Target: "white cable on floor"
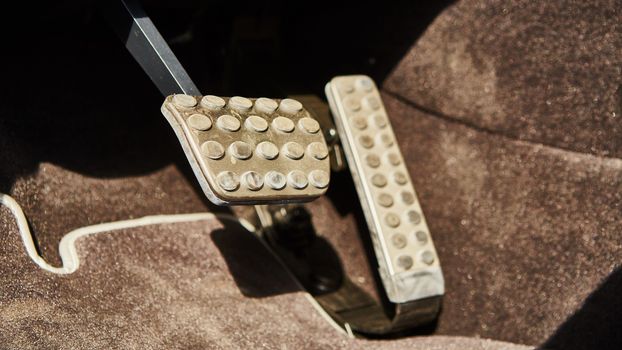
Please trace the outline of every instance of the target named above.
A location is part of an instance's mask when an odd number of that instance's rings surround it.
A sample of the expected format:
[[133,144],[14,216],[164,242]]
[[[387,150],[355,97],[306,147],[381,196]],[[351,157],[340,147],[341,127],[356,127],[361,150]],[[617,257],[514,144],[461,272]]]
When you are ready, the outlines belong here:
[[[255,232],[256,228],[247,220],[238,218],[232,215],[223,214],[203,213],[147,216],[142,218],[105,223],[82,227],[72,231],[63,236],[59,244],[59,253],[62,263],[62,267],[56,267],[49,264],[38,253],[26,218],[20,206],[13,198],[0,192],[0,204],[6,206],[14,214],[20,235],[28,255],[38,266],[47,271],[58,274],[71,274],[79,268],[79,257],[76,250],[75,243],[79,238],[98,233],[150,225],[200,221],[213,219],[226,220],[238,223],[250,232]],[[333,328],[342,334],[354,338],[352,332],[347,332],[338,324],[334,321],[311,295],[305,292],[305,296],[312,306],[329,324]],[[260,241],[285,269],[302,291],[306,290],[277,255],[260,239]]]
[[98,233],[150,225],[185,222],[191,222],[215,219],[233,221],[238,223],[251,232],[255,231],[254,226],[247,221],[230,215],[223,214],[203,213],[147,216],[142,218],[119,221],[82,227],[72,231],[63,236],[59,244],[59,253],[62,263],[62,267],[55,267],[46,262],[39,254],[35,246],[32,234],[29,227],[27,220],[19,204],[11,197],[0,192],[0,204],[4,205],[10,209],[16,220],[19,232],[28,255],[35,263],[43,269],[58,274],[69,274],[75,272],[79,266],[79,257],[76,250],[75,243],[79,238]]

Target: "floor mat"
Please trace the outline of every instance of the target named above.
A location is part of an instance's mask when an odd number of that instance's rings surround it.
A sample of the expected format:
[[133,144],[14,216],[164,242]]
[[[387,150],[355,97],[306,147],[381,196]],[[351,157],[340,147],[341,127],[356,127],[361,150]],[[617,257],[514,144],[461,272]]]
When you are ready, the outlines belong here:
[[79,269],[71,274],[61,275],[42,270],[25,254],[13,216],[6,208],[0,208],[0,228],[3,232],[0,253],[0,343],[2,348],[27,349],[33,348],[82,349],[106,348],[135,349],[142,348],[199,349],[243,348],[350,349],[370,348],[379,349],[521,349],[525,347],[487,340],[456,337],[424,337],[385,342],[350,339],[333,329],[311,305],[306,296],[290,276],[250,233],[237,224],[210,219],[191,222],[151,225],[105,232],[79,239],[77,243],[81,264]]
[[531,2],[522,0],[510,2],[463,0],[449,7],[440,14],[411,48],[384,84],[385,88],[428,110],[475,127],[521,139],[585,153],[622,158],[622,145],[619,136],[622,132],[622,57],[619,53],[622,47],[622,13],[619,1],[613,0]]
[[[385,93],[384,99],[434,239],[445,276],[446,288],[443,311],[436,332],[440,334],[467,334],[529,344],[540,344],[553,335],[566,319],[582,308],[582,303],[594,291],[603,289],[608,292],[600,295],[599,308],[591,310],[592,316],[609,314],[620,323],[621,306],[616,295],[622,292],[620,284],[607,285],[620,269],[622,249],[619,233],[622,229],[622,160],[598,157],[516,140],[482,131],[423,112],[403,101]],[[573,330],[588,339],[600,326],[593,326]],[[611,339],[620,339],[615,332],[610,332]]]

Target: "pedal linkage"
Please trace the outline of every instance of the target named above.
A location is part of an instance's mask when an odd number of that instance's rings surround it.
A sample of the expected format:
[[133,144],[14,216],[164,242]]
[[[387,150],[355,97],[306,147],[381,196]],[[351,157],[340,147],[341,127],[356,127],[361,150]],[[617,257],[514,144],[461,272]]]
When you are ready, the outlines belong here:
[[[326,118],[317,119],[296,99],[284,99],[202,96],[138,2],[133,0],[101,2],[105,14],[134,57],[166,98],[161,110],[175,132],[194,172],[208,199],[219,205],[256,204],[256,213],[266,239],[329,314],[346,328],[362,334],[382,335],[396,332],[429,322],[437,316],[444,291],[444,280],[435,248],[413,186],[376,86],[367,76],[343,76],[334,78],[325,88],[336,127]],[[337,170],[345,167],[342,150],[348,163],[368,226],[382,284],[393,310],[388,310],[331,266],[339,266],[338,260],[316,261],[314,251],[326,251],[326,245],[318,244],[308,213],[300,204],[283,204],[310,201],[325,193],[330,181],[330,169]]]

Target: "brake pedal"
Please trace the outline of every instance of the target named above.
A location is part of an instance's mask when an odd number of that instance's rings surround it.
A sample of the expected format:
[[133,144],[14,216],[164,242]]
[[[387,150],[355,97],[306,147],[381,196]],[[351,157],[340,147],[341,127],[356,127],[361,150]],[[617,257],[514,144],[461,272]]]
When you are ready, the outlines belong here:
[[357,191],[369,229],[378,263],[380,275],[389,300],[395,303],[404,303],[444,295],[444,281],[438,257],[417,196],[379,93],[374,83],[368,76],[359,75],[334,77],[327,85],[325,89]]
[[206,196],[216,205],[265,204],[304,202],[310,201],[325,193],[330,181],[330,165],[327,146],[319,124],[299,101],[291,99],[276,100],[267,98],[251,99],[237,96],[226,98],[211,95],[197,96],[179,94],[168,96],[163,103],[161,111],[175,131],[194,172]]

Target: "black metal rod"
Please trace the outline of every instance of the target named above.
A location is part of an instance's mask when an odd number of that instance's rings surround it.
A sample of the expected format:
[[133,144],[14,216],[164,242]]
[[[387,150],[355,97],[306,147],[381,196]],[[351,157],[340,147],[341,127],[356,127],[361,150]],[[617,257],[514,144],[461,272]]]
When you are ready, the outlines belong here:
[[100,2],[105,17],[124,43],[128,50],[164,96],[176,93],[183,93],[193,95],[200,95],[200,92],[157,29],[138,2],[133,0],[120,0],[116,1],[104,1]]

